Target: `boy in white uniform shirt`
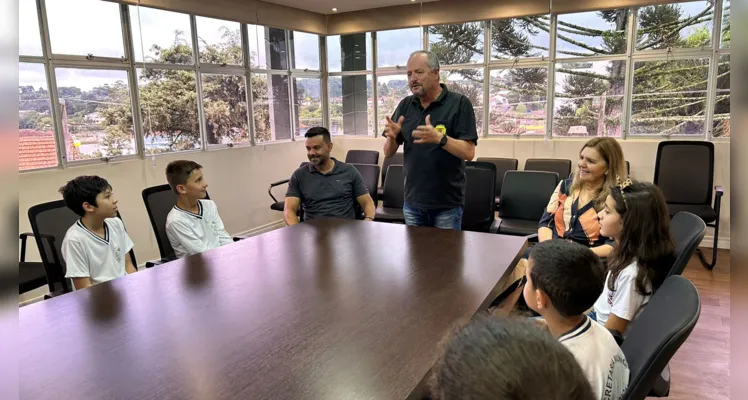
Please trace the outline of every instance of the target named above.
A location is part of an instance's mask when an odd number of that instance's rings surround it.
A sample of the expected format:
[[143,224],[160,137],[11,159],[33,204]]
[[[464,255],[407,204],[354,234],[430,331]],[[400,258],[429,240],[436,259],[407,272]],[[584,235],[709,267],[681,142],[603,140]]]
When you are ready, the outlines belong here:
[[67,230],[61,246],[62,256],[66,265],[66,278],[72,279],[76,290],[123,276],[137,271],[129,252],[133,247],[133,242],[125,231],[123,223],[117,216],[117,201],[114,196],[110,184],[103,178],[96,176],[80,176],[70,181],[59,190],[67,206],[82,217]]
[[579,244],[560,239],[546,241],[535,245],[530,252],[526,274],[527,280],[523,294],[528,306],[543,317],[551,334],[559,340],[575,357],[590,382],[597,398],[603,400],[617,400],[623,395],[628,385],[630,372],[624,354],[609,331],[604,327],[587,316],[585,312],[590,309],[602,292],[605,275],[604,267],[598,257],[588,248]]
[[168,214],[166,224],[166,233],[177,257],[180,258],[222,246],[234,242],[225,229],[214,202],[206,199],[208,185],[202,173],[202,166],[193,161],[177,160],[168,164],[166,170],[167,181],[179,197],[176,205]]

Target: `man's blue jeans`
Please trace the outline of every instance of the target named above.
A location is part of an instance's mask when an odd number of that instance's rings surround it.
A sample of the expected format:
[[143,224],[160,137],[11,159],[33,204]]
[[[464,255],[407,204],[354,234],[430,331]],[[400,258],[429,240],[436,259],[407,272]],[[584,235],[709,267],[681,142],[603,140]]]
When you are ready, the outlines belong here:
[[406,225],[413,226],[417,226],[434,227],[442,229],[461,230],[461,225],[463,213],[463,206],[449,209],[429,210],[415,208],[405,203],[403,208]]

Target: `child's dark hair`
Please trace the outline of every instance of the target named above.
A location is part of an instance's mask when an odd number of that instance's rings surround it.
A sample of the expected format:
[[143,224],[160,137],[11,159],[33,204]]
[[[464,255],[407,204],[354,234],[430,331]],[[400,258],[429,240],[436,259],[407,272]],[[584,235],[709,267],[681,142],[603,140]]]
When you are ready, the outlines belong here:
[[62,195],[67,207],[80,216],[85,216],[85,211],[83,208],[83,203],[88,203],[93,206],[98,207],[96,200],[97,195],[104,192],[112,187],[107,180],[98,176],[80,176],[69,181],[58,190]]
[[169,163],[166,168],[166,178],[173,191],[178,194],[177,185],[184,185],[187,181],[194,170],[203,168],[202,166],[194,161],[186,160],[176,160]]
[[534,246],[530,252],[529,258],[532,262],[530,272],[530,277],[535,288],[543,291],[549,298],[553,306],[562,316],[567,317],[579,316],[592,307],[602,292],[606,273],[601,261],[589,248],[580,244],[559,239],[541,242]]
[[621,216],[623,227],[621,235],[608,259],[608,267],[611,274],[608,284],[609,290],[615,290],[615,283],[621,271],[635,261],[639,267],[635,283],[637,291],[644,296],[652,293],[647,289],[647,282],[652,284],[652,291],[657,290],[666,277],[674,261],[674,252],[675,246],[670,233],[670,218],[665,198],[661,190],[651,183],[633,181],[628,185],[622,185],[611,188],[611,195],[616,204],[616,212]]
[[573,355],[559,342],[534,322],[524,319],[511,319],[499,318],[488,315],[478,315],[452,337],[446,345],[443,355],[436,365],[429,385],[432,399],[443,400],[501,399],[506,400],[533,399],[556,400],[583,400],[594,399],[591,385]]
[[326,128],[322,127],[312,127],[306,131],[305,136],[307,138],[309,138],[317,136],[322,135],[324,140],[327,144],[331,142],[331,137],[329,132]]

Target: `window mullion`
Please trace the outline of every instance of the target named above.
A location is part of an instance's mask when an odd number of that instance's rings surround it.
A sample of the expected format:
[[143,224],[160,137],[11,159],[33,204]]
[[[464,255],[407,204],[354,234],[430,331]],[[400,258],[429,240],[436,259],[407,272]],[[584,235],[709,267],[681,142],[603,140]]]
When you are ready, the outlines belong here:
[[626,65],[624,92],[624,104],[622,112],[622,130],[621,137],[624,141],[628,138],[631,124],[631,117],[633,113],[632,106],[633,80],[633,72],[634,62],[632,58],[636,41],[636,32],[638,13],[638,9],[631,9],[629,12],[627,40]]
[[193,52],[195,65],[196,75],[197,100],[199,124],[202,151],[207,151],[208,144],[207,143],[207,132],[203,102],[202,81],[199,58],[199,46],[196,19],[195,15],[190,15],[190,20]]
[[135,66],[134,55],[134,45],[132,41],[131,22],[128,6],[124,4],[120,4],[120,13],[122,22],[124,46],[124,50],[130,66],[128,77],[130,88],[131,103],[133,119],[133,128],[135,133],[136,153],[141,158],[145,158],[145,143],[144,139],[145,133],[143,129],[141,111],[140,106],[137,70]]
[[556,33],[557,15],[553,14],[551,17],[549,41],[549,56],[547,78],[546,111],[546,140],[553,138],[553,124],[555,96],[555,79],[556,73],[555,69],[556,65]]
[[62,118],[60,114],[59,99],[55,74],[50,62],[51,44],[49,34],[49,29],[46,11],[45,0],[38,0],[37,4],[37,8],[42,39],[42,48],[43,52],[45,69],[49,93],[50,109],[54,123],[58,163],[58,168],[65,168],[67,161],[66,144],[64,132],[65,129],[62,124]]

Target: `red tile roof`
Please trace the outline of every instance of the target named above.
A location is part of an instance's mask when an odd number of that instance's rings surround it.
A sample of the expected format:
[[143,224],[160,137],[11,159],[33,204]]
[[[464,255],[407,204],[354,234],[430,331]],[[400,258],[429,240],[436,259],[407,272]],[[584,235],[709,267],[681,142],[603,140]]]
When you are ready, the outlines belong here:
[[20,129],[19,134],[18,148],[19,150],[19,170],[25,170],[57,166],[57,156],[55,136],[53,131],[46,132],[29,129]]

